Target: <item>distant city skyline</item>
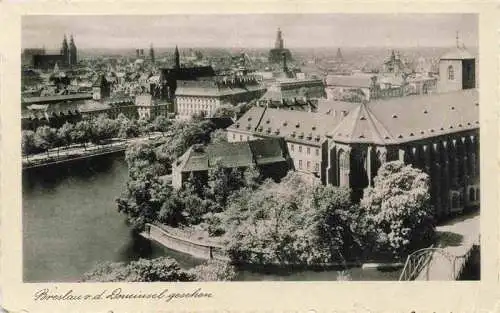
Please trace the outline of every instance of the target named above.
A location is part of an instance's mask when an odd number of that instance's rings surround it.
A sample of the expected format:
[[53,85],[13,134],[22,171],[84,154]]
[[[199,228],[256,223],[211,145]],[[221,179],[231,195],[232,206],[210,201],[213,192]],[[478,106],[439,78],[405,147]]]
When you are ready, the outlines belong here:
[[177,45],[182,48],[207,48],[211,47],[228,48],[273,48],[277,29],[280,28],[283,32],[285,47],[289,48],[380,47],[397,47],[401,48],[422,47],[451,47],[455,45],[457,31],[461,42],[467,47],[478,47],[478,16],[474,14],[282,14],[234,14],[232,15],[190,15],[138,16],[68,16],[54,15],[26,16],[22,17],[22,48],[40,48],[44,47],[48,50],[56,50],[60,48],[63,36],[73,34],[78,49],[147,49],[151,44],[158,48],[167,48]]

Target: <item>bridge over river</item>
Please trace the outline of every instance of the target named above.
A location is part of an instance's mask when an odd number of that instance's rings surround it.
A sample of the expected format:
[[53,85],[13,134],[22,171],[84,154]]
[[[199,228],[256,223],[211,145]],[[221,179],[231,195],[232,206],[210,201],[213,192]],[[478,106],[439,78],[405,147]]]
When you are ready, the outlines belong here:
[[436,245],[416,251],[409,256],[399,280],[427,280],[436,281],[457,280],[461,277],[468,262],[474,262],[473,258],[479,257],[480,235],[479,231],[480,217],[479,212],[474,212],[466,215],[458,217],[442,225],[437,227],[438,239]]

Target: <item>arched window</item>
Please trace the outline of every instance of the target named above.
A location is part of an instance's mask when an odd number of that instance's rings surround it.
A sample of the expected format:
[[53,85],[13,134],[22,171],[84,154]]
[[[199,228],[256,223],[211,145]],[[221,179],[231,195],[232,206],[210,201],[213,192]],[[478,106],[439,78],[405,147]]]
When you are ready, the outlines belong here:
[[348,155],[345,151],[341,150],[340,150],[338,155],[339,173],[339,185],[342,186],[347,186],[348,184],[349,170],[349,164]]
[[454,77],[454,70],[453,66],[450,65],[448,68],[448,80],[452,80],[456,79]]

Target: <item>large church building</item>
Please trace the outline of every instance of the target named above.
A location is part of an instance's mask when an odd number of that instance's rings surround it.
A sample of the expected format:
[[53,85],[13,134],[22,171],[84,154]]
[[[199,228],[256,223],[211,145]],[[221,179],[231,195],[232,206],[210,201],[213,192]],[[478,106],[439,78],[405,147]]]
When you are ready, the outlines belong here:
[[399,160],[425,171],[431,178],[431,197],[437,218],[446,217],[467,207],[479,206],[479,109],[478,94],[475,88],[475,59],[465,49],[457,47],[440,58],[440,79],[438,85],[443,87],[440,92],[429,95],[419,95],[360,103],[332,102],[331,108],[317,113],[295,111],[291,113],[268,108],[253,108],[227,129],[229,142],[271,137],[284,137],[294,163],[295,169],[320,177],[323,183],[350,187],[359,199],[364,188],[372,186],[379,167],[386,162]]

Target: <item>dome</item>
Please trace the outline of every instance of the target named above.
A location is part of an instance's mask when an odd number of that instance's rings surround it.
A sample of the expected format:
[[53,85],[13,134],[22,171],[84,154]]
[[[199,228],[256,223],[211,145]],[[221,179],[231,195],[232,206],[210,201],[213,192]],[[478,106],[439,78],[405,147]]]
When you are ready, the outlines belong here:
[[473,59],[475,58],[467,49],[458,47],[449,51],[443,55],[440,59],[455,60]]

